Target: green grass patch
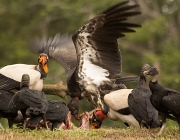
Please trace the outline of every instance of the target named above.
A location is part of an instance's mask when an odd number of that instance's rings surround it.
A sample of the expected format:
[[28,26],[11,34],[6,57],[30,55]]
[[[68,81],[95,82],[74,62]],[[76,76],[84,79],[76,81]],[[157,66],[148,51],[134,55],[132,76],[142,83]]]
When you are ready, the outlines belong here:
[[14,130],[8,129],[1,129],[0,131],[1,135],[0,136],[0,140],[103,140],[114,140],[116,139],[131,140],[178,140],[180,137],[179,130],[177,126],[172,126],[174,127],[166,127],[162,135],[158,136],[156,135],[159,130],[160,129],[148,129],[150,130],[143,128],[144,129],[130,128],[123,129],[121,128],[103,128],[96,130],[86,129],[88,130],[77,129],[73,130],[61,130],[61,129],[53,131],[47,130],[33,130],[13,129]]

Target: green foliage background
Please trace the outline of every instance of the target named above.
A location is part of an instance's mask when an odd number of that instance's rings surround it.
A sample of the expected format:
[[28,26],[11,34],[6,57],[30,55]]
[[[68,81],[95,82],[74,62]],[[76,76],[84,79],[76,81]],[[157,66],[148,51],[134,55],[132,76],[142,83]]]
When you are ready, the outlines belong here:
[[[66,33],[72,34],[86,21],[110,6],[121,1],[122,0],[105,0],[101,1],[93,0],[33,0],[30,1],[26,0],[1,0],[0,3],[0,67],[7,65],[16,63],[37,64],[37,55],[31,52],[27,47],[36,36],[42,37],[44,35],[49,36],[53,36],[57,33],[65,34]],[[137,29],[135,33],[129,34],[125,37],[118,40],[121,51],[123,66],[122,76],[131,75],[139,75],[141,67],[143,64],[147,63],[158,66],[161,72],[159,80],[164,86],[175,89],[180,91],[180,36],[180,0],[160,0],[156,1],[148,0],[131,0],[130,2],[140,4],[142,15],[131,19],[137,23],[142,24],[142,28]],[[61,65],[53,60],[50,60],[49,65],[49,73],[47,78],[45,81],[46,84],[55,84],[62,80],[65,85],[66,74]],[[92,105],[84,99],[80,104],[81,112],[93,109]],[[103,126],[120,127],[124,127],[123,123],[110,121],[106,120]],[[133,88],[136,84],[130,84],[128,88]],[[48,98],[58,99],[56,97],[52,96],[48,96]],[[68,98],[65,102],[68,102]]]

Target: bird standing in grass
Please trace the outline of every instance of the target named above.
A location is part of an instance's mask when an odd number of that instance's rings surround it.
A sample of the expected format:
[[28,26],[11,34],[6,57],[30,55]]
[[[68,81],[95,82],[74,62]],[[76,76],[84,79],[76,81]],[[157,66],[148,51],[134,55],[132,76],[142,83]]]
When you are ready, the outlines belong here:
[[41,53],[40,55],[39,53],[38,60],[39,64],[37,65],[18,64],[10,65],[5,66],[0,69],[0,89],[7,90],[18,90],[20,89],[20,85],[21,79],[23,74],[28,74],[30,77],[29,89],[33,89],[41,91],[43,87],[43,81],[46,77],[48,73],[48,68],[47,64],[48,62],[48,58],[47,54],[43,53]]
[[[69,110],[69,109],[66,105],[65,103],[53,100],[48,100],[48,109],[46,113],[46,117],[47,121],[48,121],[53,124],[52,125],[51,130],[55,130],[53,129],[57,128],[58,124],[61,124],[63,121],[66,125],[66,120]],[[32,130],[32,125],[34,128],[38,128],[37,127],[42,118],[39,116],[34,116],[30,118],[27,122],[27,127],[30,126]]]
[[151,128],[156,128],[161,126],[161,122],[158,119],[158,112],[151,103],[150,99],[148,98],[152,95],[151,91],[148,86],[146,82],[146,75],[147,74],[143,73],[152,67],[148,64],[146,64],[142,66],[141,73],[137,87],[132,90],[128,97],[128,103],[131,114],[135,117],[138,122],[139,122],[140,126],[141,127],[146,126],[144,127]]
[[[24,122],[24,129],[26,125],[27,118],[29,118],[34,115],[38,115],[46,122],[46,113],[48,109],[48,104],[46,96],[43,92],[36,90],[32,90],[29,88],[30,78],[28,74],[23,74],[20,86],[20,90],[15,94],[14,95],[11,99],[9,103],[9,108],[11,112],[15,113],[19,110],[20,110],[23,116]],[[46,123],[46,129],[47,127],[48,129],[47,125]]]
[[144,72],[146,73],[146,74],[151,76],[151,79],[149,83],[150,91],[151,89],[152,95],[150,96],[150,100],[152,104],[158,111],[160,116],[161,116],[162,122],[162,126],[159,132],[158,131],[158,135],[161,135],[166,125],[166,118],[172,114],[176,119],[179,125],[179,134],[180,132],[180,92],[172,89],[166,88],[161,85],[158,83],[159,69],[156,67],[152,67],[152,68]]
[[[16,112],[11,112],[7,104],[8,104],[12,97],[13,97],[14,93],[9,91],[1,90],[0,91],[0,118],[7,118],[8,120],[8,124],[9,128],[13,128],[13,124],[16,118],[17,116],[18,118],[18,114],[17,110]],[[20,120],[19,123],[21,122]]]
[[43,52],[48,54],[51,57],[59,62],[64,67],[67,74],[67,85],[70,95],[72,99],[68,105],[72,114],[78,119],[78,102],[85,97],[90,97],[89,100],[97,109],[102,108],[101,96],[108,90],[111,91],[113,88],[113,82],[111,79],[120,74],[122,70],[121,54],[118,45],[117,39],[125,36],[125,33],[135,32],[134,28],[140,27],[140,25],[129,22],[127,22],[128,18],[135,16],[140,14],[139,10],[135,10],[140,7],[138,4],[128,5],[128,1],[124,1],[114,5],[85,23],[85,24],[76,31],[72,37],[72,41],[68,36],[55,36],[55,38],[51,38],[47,41],[43,39],[42,41],[36,41],[32,46],[33,50],[39,53]]

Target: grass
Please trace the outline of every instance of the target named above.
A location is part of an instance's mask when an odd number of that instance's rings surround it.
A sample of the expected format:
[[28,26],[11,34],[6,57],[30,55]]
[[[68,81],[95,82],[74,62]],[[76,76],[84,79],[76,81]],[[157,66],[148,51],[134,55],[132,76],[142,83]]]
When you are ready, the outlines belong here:
[[0,129],[0,140],[103,140],[122,140],[120,139],[127,140],[176,140],[180,139],[180,135],[178,132],[179,128],[176,126],[172,127],[166,127],[162,135],[158,137],[156,135],[159,130],[160,129],[152,129],[148,130],[144,128],[145,129],[129,128],[124,129],[120,128],[103,128],[95,130],[87,129],[89,130],[83,130],[77,129],[73,130],[62,130],[60,129],[55,131],[45,130],[33,130],[13,129],[14,130],[8,129]]

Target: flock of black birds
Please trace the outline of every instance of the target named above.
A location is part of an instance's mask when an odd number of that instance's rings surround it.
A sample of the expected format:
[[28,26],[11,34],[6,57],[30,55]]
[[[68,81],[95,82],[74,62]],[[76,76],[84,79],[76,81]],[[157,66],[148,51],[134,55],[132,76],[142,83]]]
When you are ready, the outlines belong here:
[[[180,99],[180,92],[171,89],[165,88],[158,83],[159,69],[148,64],[143,65],[139,77],[133,76],[118,78],[114,78],[121,74],[122,70],[122,64],[121,53],[118,47],[117,39],[125,36],[125,33],[136,32],[133,28],[142,27],[139,25],[128,21],[129,17],[133,17],[142,13],[138,10],[139,6],[138,4],[129,4],[128,0],[114,5],[96,16],[87,22],[75,32],[73,36],[64,35],[60,36],[58,33],[54,38],[45,39],[47,38],[37,39],[31,44],[30,49],[39,54],[38,60],[39,65],[16,64],[3,67],[0,70],[0,117],[7,118],[8,120],[9,127],[12,128],[14,123],[22,123],[24,128],[28,128],[32,129],[37,128],[41,120],[43,120],[45,127],[48,128],[47,121],[52,123],[51,131],[58,127],[58,124],[65,123],[69,112],[78,120],[82,118],[79,114],[79,101],[85,98],[92,103],[95,109],[90,115],[90,120],[92,123],[92,128],[100,128],[104,119],[108,117],[113,120],[121,120],[128,126],[132,125],[136,127],[156,128],[160,128],[158,135],[161,135],[166,123],[166,118],[177,121],[180,128],[180,102],[177,101]],[[67,76],[67,86],[71,99],[67,105],[62,102],[47,99],[45,93],[42,92],[43,85],[43,81],[46,77],[48,73],[48,59],[49,57],[59,62],[65,69]],[[126,82],[131,82],[135,81],[139,84],[133,89],[129,89],[123,84]],[[151,76],[148,87],[146,77]],[[160,115],[162,119],[158,119]]]

